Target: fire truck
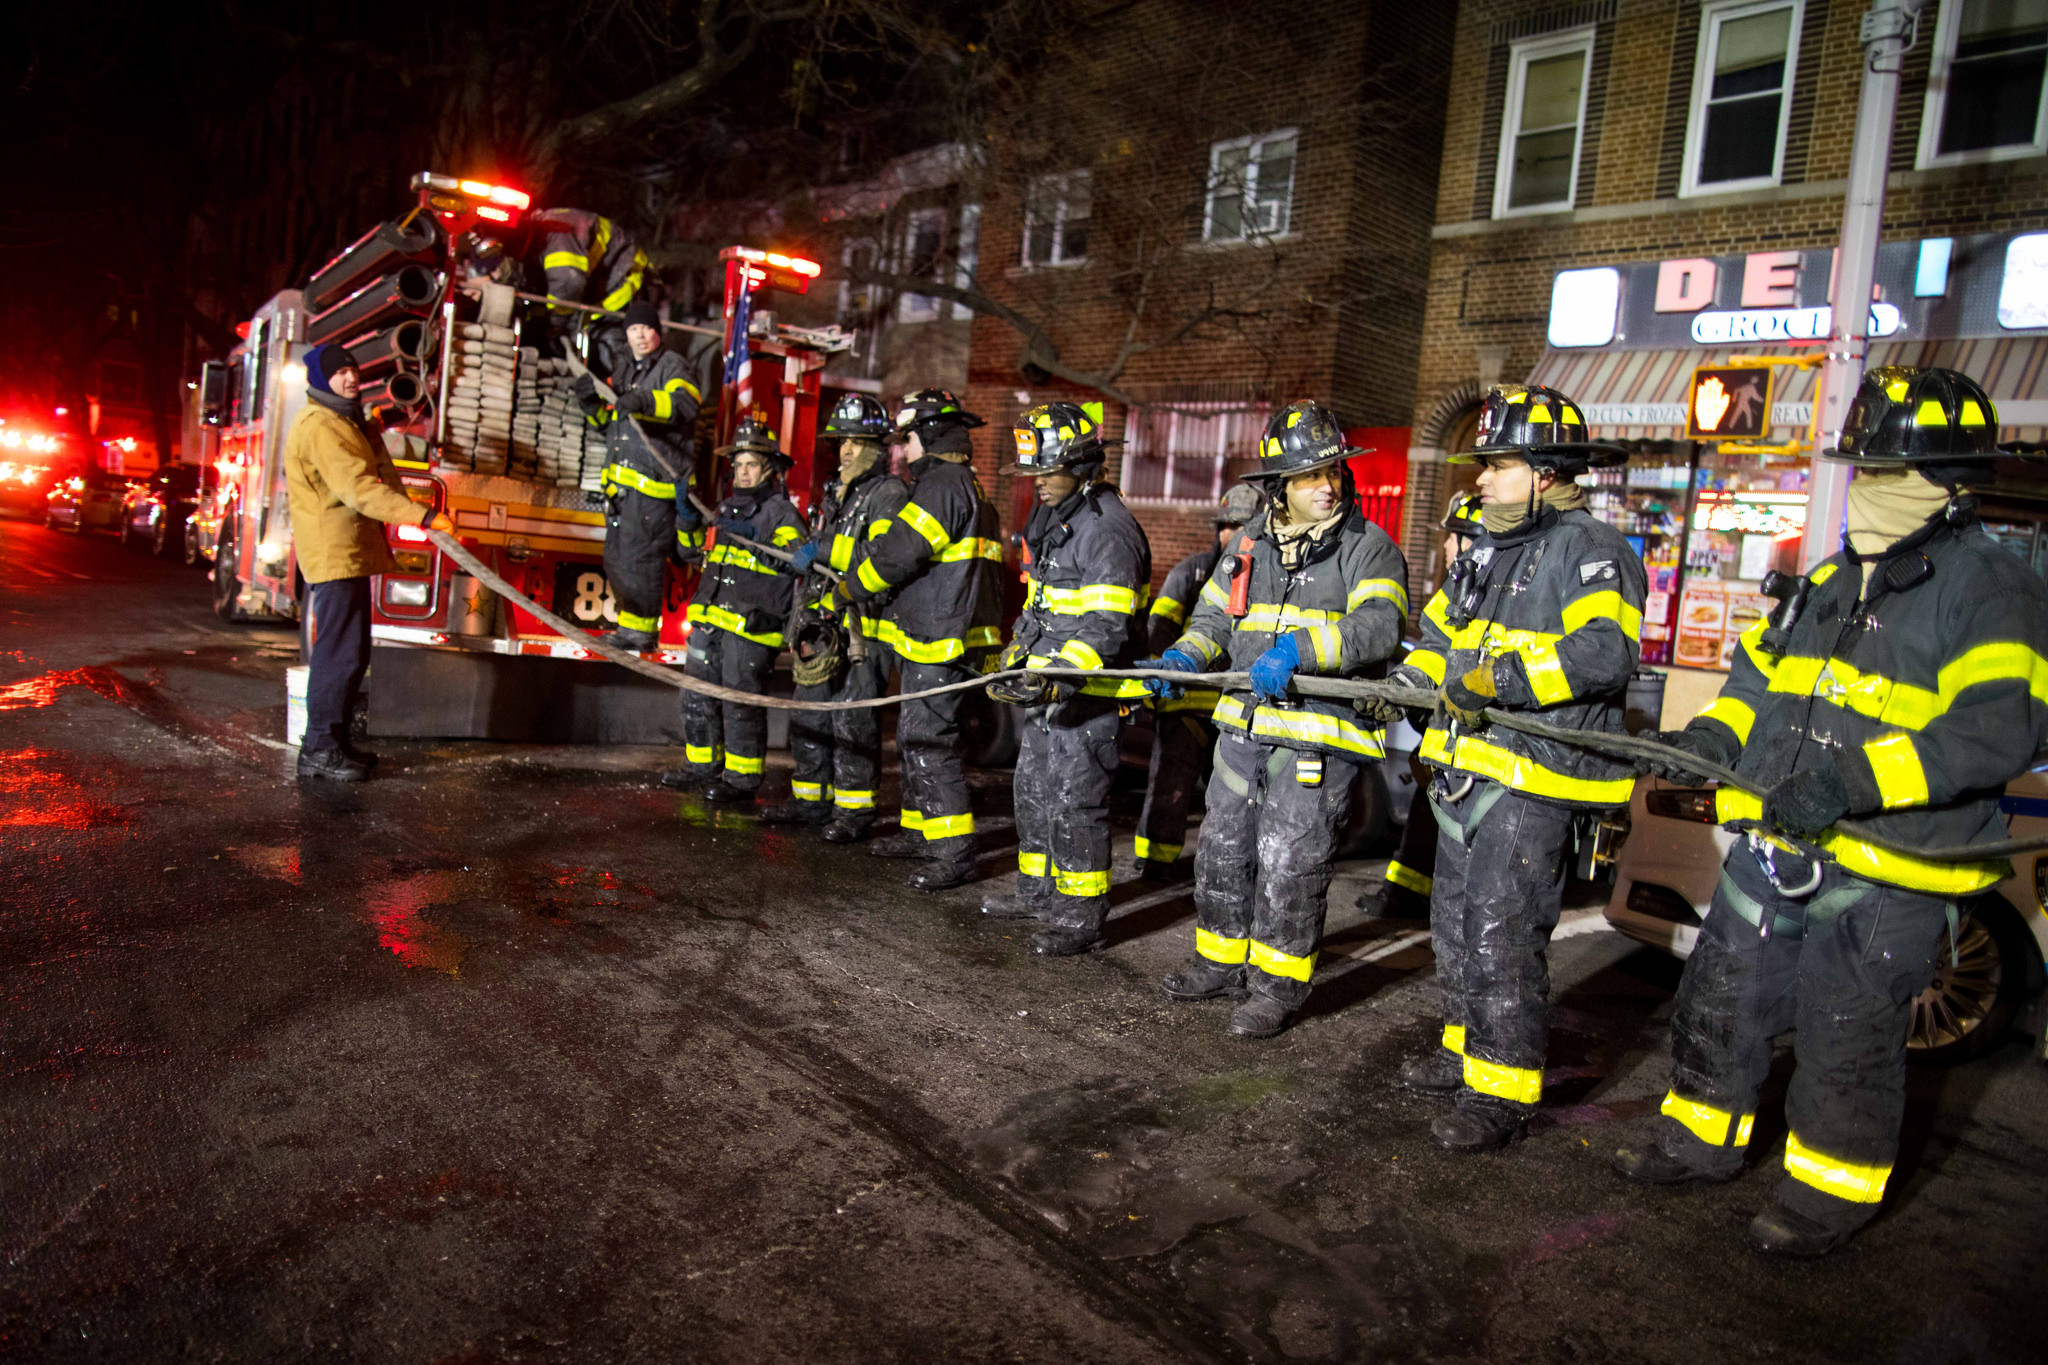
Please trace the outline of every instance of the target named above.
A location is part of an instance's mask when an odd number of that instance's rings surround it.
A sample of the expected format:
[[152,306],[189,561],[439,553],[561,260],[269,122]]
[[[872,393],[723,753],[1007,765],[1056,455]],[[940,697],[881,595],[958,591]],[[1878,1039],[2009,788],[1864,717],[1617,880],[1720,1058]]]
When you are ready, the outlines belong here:
[[[212,559],[214,610],[228,621],[297,620],[305,596],[293,548],[283,455],[285,436],[307,396],[303,352],[324,341],[347,344],[363,375],[363,395],[413,500],[450,516],[463,543],[518,591],[592,631],[617,624],[602,561],[606,517],[591,445],[568,478],[556,462],[549,477],[474,457],[457,446],[449,402],[469,336],[536,337],[547,300],[500,284],[462,280],[459,257],[466,234],[510,235],[529,211],[528,196],[510,187],[423,173],[412,180],[418,206],[404,220],[374,226],[312,276],[304,287],[273,296],[238,328],[242,340],[226,360],[206,364],[199,381],[202,419],[217,430],[218,492],[193,520],[198,550]],[[461,571],[416,527],[385,527],[400,570],[380,577],[373,607],[370,724],[372,734],[551,740],[561,742],[667,740],[676,710],[672,691],[601,660]],[[852,346],[849,334],[777,325],[770,309],[740,305],[762,290],[805,292],[820,267],[800,257],[734,246],[725,250],[725,329],[670,328],[717,339],[721,362],[743,347],[738,383],[718,386],[714,428],[721,446],[744,415],[768,422],[795,461],[788,487],[806,509],[823,486],[813,452],[821,374],[830,356]],[[682,608],[694,586],[694,572],[671,565],[657,659],[680,665],[687,631]],[[498,343],[509,364],[533,365],[546,348]],[[699,449],[697,488],[717,488],[710,450]],[[521,382],[501,404],[532,403],[536,385]],[[731,333],[751,317],[746,336]]]

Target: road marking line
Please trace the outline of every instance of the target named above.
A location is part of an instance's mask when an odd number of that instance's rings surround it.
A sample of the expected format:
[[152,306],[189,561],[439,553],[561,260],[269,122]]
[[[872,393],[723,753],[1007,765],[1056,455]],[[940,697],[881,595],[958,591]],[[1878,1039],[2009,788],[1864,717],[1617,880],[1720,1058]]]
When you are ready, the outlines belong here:
[[1412,947],[1428,943],[1431,936],[1429,930],[1413,930],[1379,942],[1373,947],[1360,953],[1335,956],[1335,960],[1353,964],[1365,964],[1393,956]]
[[260,744],[282,751],[289,751],[296,747],[291,745],[248,732],[242,732],[249,738]]
[[1593,911],[1561,923],[1551,936],[1553,942],[1564,939],[1596,933],[1613,931],[1613,926],[1601,911]]

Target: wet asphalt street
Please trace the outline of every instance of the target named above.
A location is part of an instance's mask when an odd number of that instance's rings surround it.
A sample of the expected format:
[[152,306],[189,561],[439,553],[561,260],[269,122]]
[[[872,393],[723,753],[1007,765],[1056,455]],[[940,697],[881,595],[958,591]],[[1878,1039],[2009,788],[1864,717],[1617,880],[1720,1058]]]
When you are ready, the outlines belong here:
[[[1188,889],[1119,883],[1110,949],[1076,962],[1030,960],[1015,929],[981,922],[978,888],[928,897],[902,888],[903,869],[655,790],[662,751],[385,741],[378,778],[358,788],[299,787],[281,743],[293,632],[216,622],[198,571],[0,518],[0,1353],[34,1359],[851,1360],[2023,1361],[2048,1355],[2040,1293],[2048,1254],[2048,1077],[2017,1036],[1984,1063],[1915,1076],[1905,1150],[1884,1215],[1847,1251],[1819,1264],[1764,1263],[1739,1238],[1775,1182],[1783,1120],[1768,1100],[1751,1170],[1732,1186],[1671,1196],[1624,1187],[1605,1165],[1616,1143],[1646,1133],[1663,1091],[1673,964],[1574,914],[1551,956],[1558,1004],[1544,1123],[1503,1155],[1450,1158],[1427,1141],[1435,1103],[1389,1090],[1391,1068],[1432,1039],[1434,995],[1420,924],[1362,919],[1350,907],[1383,864],[1348,865],[1333,895],[1332,936],[1305,1019],[1271,1043],[1229,1040],[1222,1006],[1168,1006],[1154,987],[1192,940]],[[1006,774],[981,774],[990,875],[1009,869]]]

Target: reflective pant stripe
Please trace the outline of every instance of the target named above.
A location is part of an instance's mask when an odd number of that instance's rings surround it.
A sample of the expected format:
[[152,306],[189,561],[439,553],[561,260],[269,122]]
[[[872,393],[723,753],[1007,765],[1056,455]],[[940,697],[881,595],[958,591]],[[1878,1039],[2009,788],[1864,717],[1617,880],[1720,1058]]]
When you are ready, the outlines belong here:
[[1251,964],[1272,975],[1284,977],[1306,983],[1310,980],[1316,956],[1313,952],[1304,956],[1288,954],[1255,940],[1250,945],[1249,957]]
[[1071,871],[1055,866],[1053,874],[1056,888],[1059,894],[1076,897],[1089,897],[1106,896],[1109,890],[1111,873],[1107,870],[1097,871]]
[[923,823],[923,816],[915,810],[910,808],[902,808],[899,815],[899,823],[901,828],[905,830],[916,830],[921,828]]
[[1430,895],[1433,885],[1433,877],[1419,872],[1395,860],[1389,863],[1385,879],[1388,884],[1399,886],[1422,895]]
[[686,756],[689,762],[695,765],[706,766],[717,763],[721,756],[721,750],[716,746],[686,745]]
[[724,767],[726,772],[747,775],[758,775],[764,773],[764,759],[757,757],[750,758],[727,752],[724,761]]
[[832,796],[833,803],[840,808],[852,810],[872,810],[876,803],[876,795],[874,791],[851,791],[843,789],[836,789]]
[[621,609],[617,613],[620,624],[623,628],[652,633],[658,629],[660,617],[656,616],[644,616]]
[[1250,947],[1249,939],[1222,936],[1199,926],[1196,931],[1196,950],[1201,957],[1225,965],[1241,965],[1247,961]]
[[1851,1164],[1826,1157],[1802,1144],[1796,1134],[1788,1134],[1785,1156],[1785,1169],[1789,1175],[1824,1193],[1854,1203],[1878,1203],[1882,1199],[1891,1167]]
[[1535,1104],[1540,1099],[1543,1075],[1541,1071],[1492,1063],[1466,1052],[1463,1077],[1466,1085],[1478,1092],[1525,1104]]
[[927,816],[923,818],[920,826],[927,840],[935,840],[971,834],[975,831],[974,816],[970,813],[951,816]]
[[1716,1147],[1749,1145],[1755,1115],[1736,1115],[1696,1101],[1684,1099],[1674,1090],[1667,1093],[1661,1108],[1661,1113],[1679,1122],[1703,1142]]
[[1028,852],[1020,849],[1018,856],[1019,871],[1021,875],[1039,878],[1047,877],[1049,864],[1048,855],[1041,852]]
[[1442,1033],[1442,1045],[1447,1049],[1462,1056],[1465,1048],[1466,1026],[1459,1024],[1445,1024]]
[[1183,851],[1184,846],[1180,844],[1156,843],[1139,834],[1135,840],[1135,856],[1141,860],[1151,860],[1170,863],[1178,859]]
[[792,795],[796,800],[819,802],[826,800],[828,793],[823,784],[818,782],[792,781]]

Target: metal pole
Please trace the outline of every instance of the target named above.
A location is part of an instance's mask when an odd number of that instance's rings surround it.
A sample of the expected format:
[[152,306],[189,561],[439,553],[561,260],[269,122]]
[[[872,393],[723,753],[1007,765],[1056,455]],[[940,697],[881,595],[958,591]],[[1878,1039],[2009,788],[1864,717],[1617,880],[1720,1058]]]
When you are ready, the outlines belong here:
[[1824,367],[1815,390],[1817,445],[1811,457],[1806,531],[1802,552],[1802,568],[1808,571],[1840,548],[1850,471],[1848,466],[1823,459],[1821,452],[1834,446],[1861,381],[1868,345],[1870,307],[1902,58],[1917,33],[1918,13],[1925,0],[1874,0],[1859,29],[1865,61],[1831,304],[1831,325]]

